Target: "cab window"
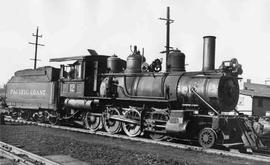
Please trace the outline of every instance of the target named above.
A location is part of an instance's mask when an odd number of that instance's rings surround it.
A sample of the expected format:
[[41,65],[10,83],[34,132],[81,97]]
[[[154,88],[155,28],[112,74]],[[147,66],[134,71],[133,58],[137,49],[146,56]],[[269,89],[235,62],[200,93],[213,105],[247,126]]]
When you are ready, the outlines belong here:
[[76,62],[76,63],[68,65],[66,65],[62,68],[64,69],[63,73],[63,77],[69,79],[81,79],[82,77],[82,70],[81,66],[82,67],[81,63]]

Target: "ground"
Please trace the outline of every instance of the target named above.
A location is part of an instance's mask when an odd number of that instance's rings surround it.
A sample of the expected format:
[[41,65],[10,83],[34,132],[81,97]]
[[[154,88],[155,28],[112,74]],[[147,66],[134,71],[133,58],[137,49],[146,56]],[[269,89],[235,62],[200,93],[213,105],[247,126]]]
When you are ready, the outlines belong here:
[[265,165],[265,163],[237,158],[227,157],[214,154],[208,154],[194,151],[179,149],[158,145],[113,138],[96,135],[92,135],[67,131],[58,129],[46,128],[35,126],[12,124],[5,125],[0,125],[0,140],[23,149],[37,154],[42,156],[51,155],[69,155],[74,158],[87,162],[90,164],[151,164],[158,165],[169,164],[194,165],[198,164],[203,165],[219,164],[230,165],[239,165],[248,164]]

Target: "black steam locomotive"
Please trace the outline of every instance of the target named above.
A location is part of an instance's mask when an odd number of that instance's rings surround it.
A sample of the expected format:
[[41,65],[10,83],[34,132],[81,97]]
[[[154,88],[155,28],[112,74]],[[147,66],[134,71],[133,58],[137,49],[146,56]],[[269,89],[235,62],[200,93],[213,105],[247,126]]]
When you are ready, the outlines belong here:
[[143,134],[157,140],[164,140],[170,137],[198,141],[201,146],[208,148],[217,144],[228,145],[238,145],[246,147],[257,147],[257,138],[252,129],[246,124],[245,119],[240,116],[227,116],[223,113],[233,111],[237,103],[239,94],[238,75],[242,73],[241,65],[234,59],[223,62],[219,69],[215,69],[215,37],[211,36],[204,36],[203,67],[201,72],[185,72],[185,56],[180,50],[173,50],[167,55],[166,72],[161,72],[161,61],[157,59],[150,66],[145,62],[145,58],[135,47],[133,53],[128,56],[126,61],[114,56],[99,55],[93,50],[88,50],[91,55],[51,59],[50,62],[58,62],[71,61],[69,65],[61,65],[59,69],[51,67],[42,67],[35,70],[31,69],[17,71],[7,84],[6,89],[6,103],[13,116],[26,119],[48,121],[55,124],[61,121],[72,121],[83,125],[88,129],[95,131],[103,129],[112,134],[124,131],[128,136],[135,137]]

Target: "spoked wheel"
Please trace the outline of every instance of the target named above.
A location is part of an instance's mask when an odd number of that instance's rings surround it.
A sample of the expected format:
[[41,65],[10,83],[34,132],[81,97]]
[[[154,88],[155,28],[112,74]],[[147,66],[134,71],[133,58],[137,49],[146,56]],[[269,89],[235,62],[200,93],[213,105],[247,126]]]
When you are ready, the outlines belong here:
[[124,115],[125,118],[134,121],[134,123],[129,123],[127,122],[123,123],[123,129],[126,134],[131,137],[134,137],[140,135],[141,131],[141,114],[138,110],[134,109],[129,109]]
[[41,112],[37,112],[33,113],[32,117],[33,121],[37,122],[42,123],[46,121],[45,114],[44,112],[40,111]]
[[102,128],[102,122],[101,117],[97,116],[95,116],[91,115],[91,112],[87,112],[85,116],[85,121],[84,119],[86,129],[88,129],[92,131],[97,131],[97,130]]
[[118,109],[114,108],[107,108],[105,112],[105,116],[104,114],[103,119],[104,127],[105,129],[108,133],[113,134],[120,132],[122,129],[122,123],[119,121],[112,119],[110,119],[110,117],[116,115],[120,115],[120,113]]
[[199,134],[199,144],[204,148],[209,148],[213,147],[216,141],[216,134],[214,130],[210,128],[205,128],[201,130]]
[[55,125],[59,123],[59,114],[57,112],[53,111],[50,113],[48,111],[47,119],[49,122],[51,124]]
[[32,117],[31,112],[27,111],[22,111],[21,114],[21,118],[25,120],[31,120],[31,115]]
[[10,114],[11,118],[16,120],[21,118],[21,113],[19,112],[20,111],[14,108],[12,108]]

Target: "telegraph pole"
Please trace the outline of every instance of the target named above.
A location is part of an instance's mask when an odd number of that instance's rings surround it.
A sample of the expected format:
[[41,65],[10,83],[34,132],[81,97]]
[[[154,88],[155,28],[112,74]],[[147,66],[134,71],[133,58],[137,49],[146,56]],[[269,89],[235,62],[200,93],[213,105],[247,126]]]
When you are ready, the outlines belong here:
[[166,21],[166,47],[165,45],[166,50],[165,52],[163,51],[162,53],[166,53],[166,70],[167,72],[168,61],[168,57],[170,50],[171,46],[170,48],[170,24],[174,22],[174,20],[171,20],[170,17],[170,7],[167,7],[167,18],[160,18],[158,19]]
[[39,35],[39,27],[37,27],[36,34],[32,33],[32,36],[36,37],[36,39],[35,43],[29,42],[29,44],[35,45],[35,58],[30,60],[34,60],[34,69],[36,69],[36,63],[38,59],[37,58],[37,52],[38,46],[46,46],[42,44],[39,44],[38,41],[39,36],[41,39],[42,35]]

